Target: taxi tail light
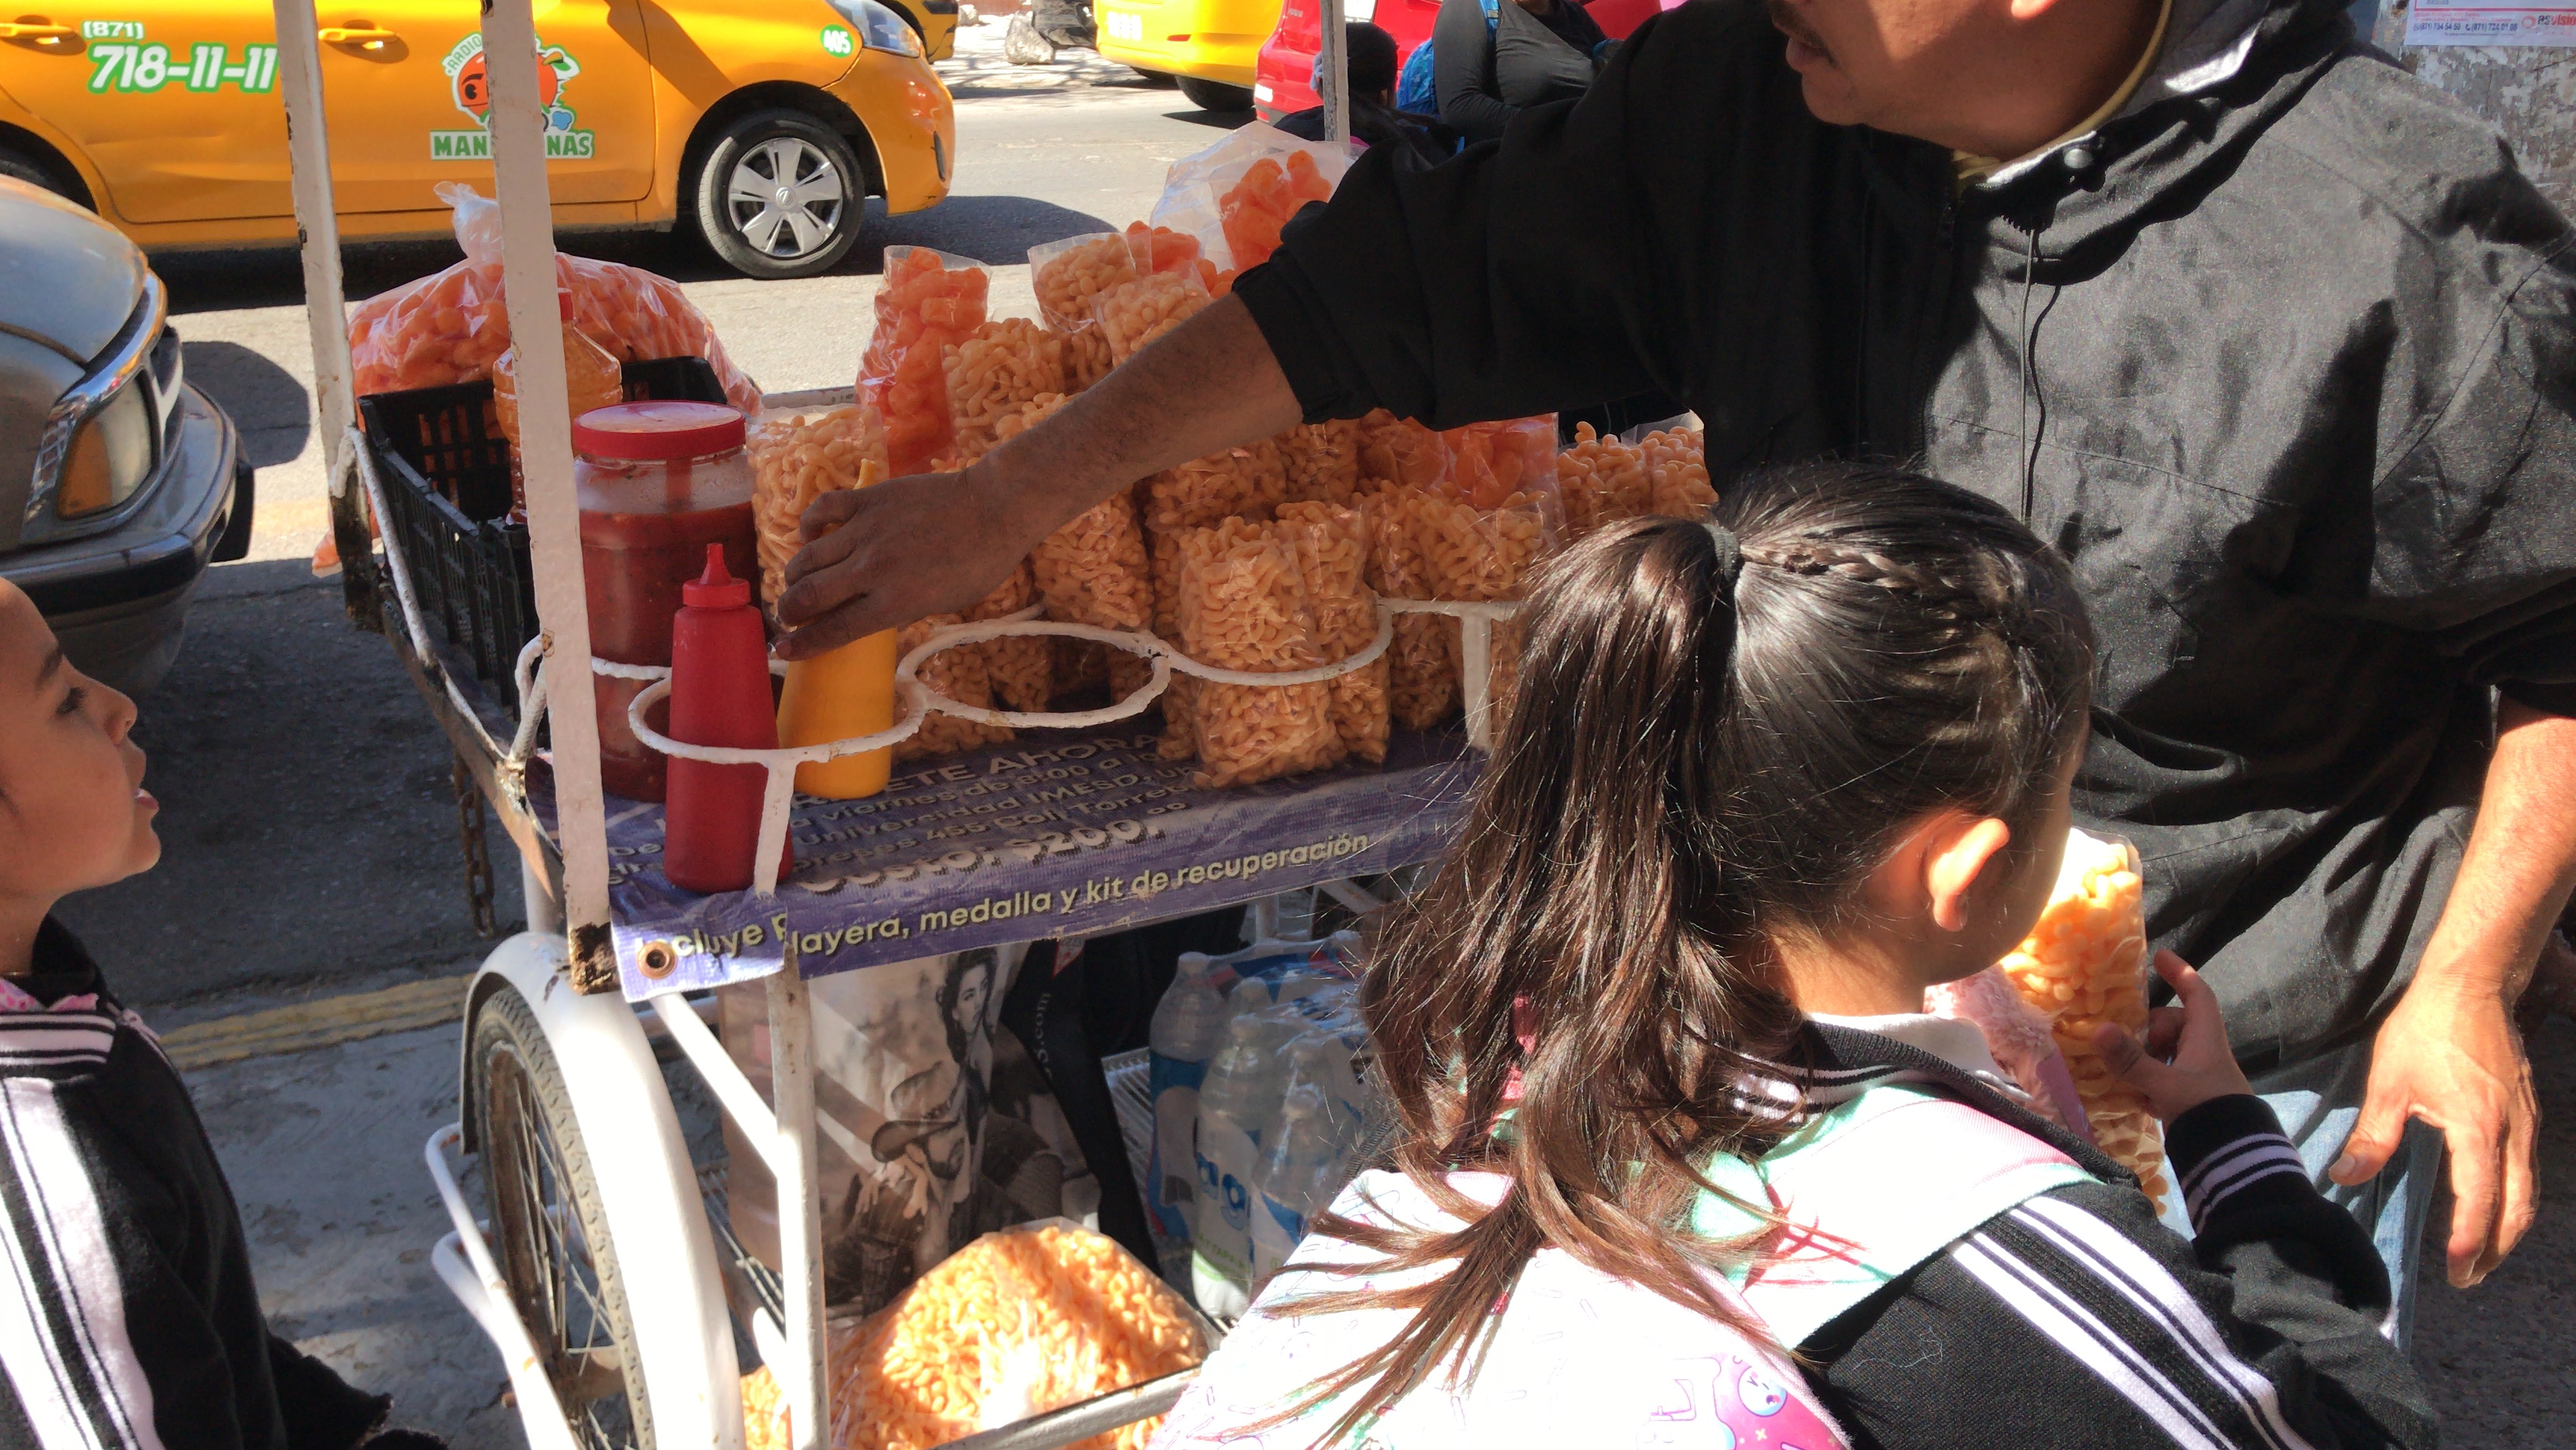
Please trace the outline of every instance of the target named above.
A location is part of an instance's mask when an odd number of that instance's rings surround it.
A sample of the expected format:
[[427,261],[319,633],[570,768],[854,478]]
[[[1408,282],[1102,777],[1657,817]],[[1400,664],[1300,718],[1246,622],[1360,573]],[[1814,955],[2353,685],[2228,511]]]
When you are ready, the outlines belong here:
[[141,388],[129,382],[103,407],[81,424],[66,455],[55,503],[55,516],[69,521],[111,509],[130,499],[152,472],[154,445],[151,411]]

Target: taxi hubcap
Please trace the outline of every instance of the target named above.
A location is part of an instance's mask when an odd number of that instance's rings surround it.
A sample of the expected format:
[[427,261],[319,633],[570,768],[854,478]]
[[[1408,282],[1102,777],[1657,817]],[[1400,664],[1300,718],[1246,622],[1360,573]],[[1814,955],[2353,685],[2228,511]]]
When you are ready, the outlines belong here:
[[737,230],[751,247],[778,260],[793,260],[822,250],[837,233],[848,199],[845,180],[831,158],[814,145],[795,137],[774,137],[743,152],[728,179],[728,211]]

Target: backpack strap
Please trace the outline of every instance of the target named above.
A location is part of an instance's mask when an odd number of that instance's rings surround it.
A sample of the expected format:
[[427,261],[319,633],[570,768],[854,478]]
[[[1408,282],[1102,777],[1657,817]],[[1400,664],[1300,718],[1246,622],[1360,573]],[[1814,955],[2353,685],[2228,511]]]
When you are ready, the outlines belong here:
[[[1713,1178],[1722,1188],[1753,1203],[1767,1203],[1790,1222],[1740,1281],[1745,1297],[1784,1345],[1794,1345],[1997,1215],[2041,1194],[2095,1177],[2062,1151],[1969,1105],[1911,1085],[1882,1085],[1824,1113],[1754,1165],[1728,1161]],[[1694,1217],[1694,1229],[1714,1235],[1742,1235],[1757,1221],[1722,1200],[1707,1199]]]

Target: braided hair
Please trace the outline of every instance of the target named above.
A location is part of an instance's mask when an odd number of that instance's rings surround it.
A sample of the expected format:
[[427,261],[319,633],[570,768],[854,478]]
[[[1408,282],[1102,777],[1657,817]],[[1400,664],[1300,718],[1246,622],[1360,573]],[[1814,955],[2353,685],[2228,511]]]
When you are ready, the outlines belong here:
[[[1311,1404],[1354,1392],[1345,1422],[1471,1360],[1479,1326],[1541,1243],[1719,1319],[1735,1319],[1700,1276],[1747,1260],[1753,1243],[1703,1240],[1687,1229],[1711,1154],[1754,1149],[1774,1120],[1732,1088],[1793,1041],[1802,1021],[1766,943],[1782,932],[1831,931],[1859,915],[1864,880],[1914,822],[1946,806],[2021,823],[2038,819],[2087,717],[2092,666],[2088,629],[2065,562],[2000,507],[1944,483],[1895,469],[1824,464],[1742,480],[1704,522],[1657,518],[1611,524],[1550,561],[1525,604],[1522,677],[1455,848],[1431,883],[1386,929],[1363,997],[1381,1072],[1399,1118],[1393,1161],[1467,1227],[1450,1233],[1372,1228],[1326,1218],[1323,1229],[1385,1256],[1372,1270],[1408,1287],[1320,1294],[1306,1306],[1412,1308],[1406,1330],[1319,1384]],[[1461,1168],[1501,1170],[1513,1186],[1491,1210],[1451,1190],[1442,1175]],[[1507,1136],[1492,1131],[1512,1079],[1521,1089]],[[1524,1052],[1515,1008],[1538,1032]]]

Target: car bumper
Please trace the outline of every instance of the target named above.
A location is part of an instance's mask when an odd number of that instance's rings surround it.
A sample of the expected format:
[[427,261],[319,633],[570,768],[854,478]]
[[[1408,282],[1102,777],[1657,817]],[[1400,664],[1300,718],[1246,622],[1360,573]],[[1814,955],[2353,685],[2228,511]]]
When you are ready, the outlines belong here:
[[1279,5],[1258,0],[1094,0],[1094,16],[1099,54],[1137,69],[1245,86],[1254,83],[1259,49],[1268,40],[1279,19]]
[[243,468],[239,436],[230,419],[192,386],[183,390],[171,444],[145,506],[111,531],[56,545],[23,550],[0,560],[0,574],[23,589],[47,617],[70,660],[85,673],[130,693],[150,688],[178,655],[187,604],[210,562],[247,549],[248,527],[237,515],[249,508],[248,490],[235,487]]
[[900,214],[927,209],[947,196],[952,185],[956,158],[956,133],[953,103],[941,80],[925,61],[864,49],[849,73],[830,89],[859,117],[875,150],[887,213]]

